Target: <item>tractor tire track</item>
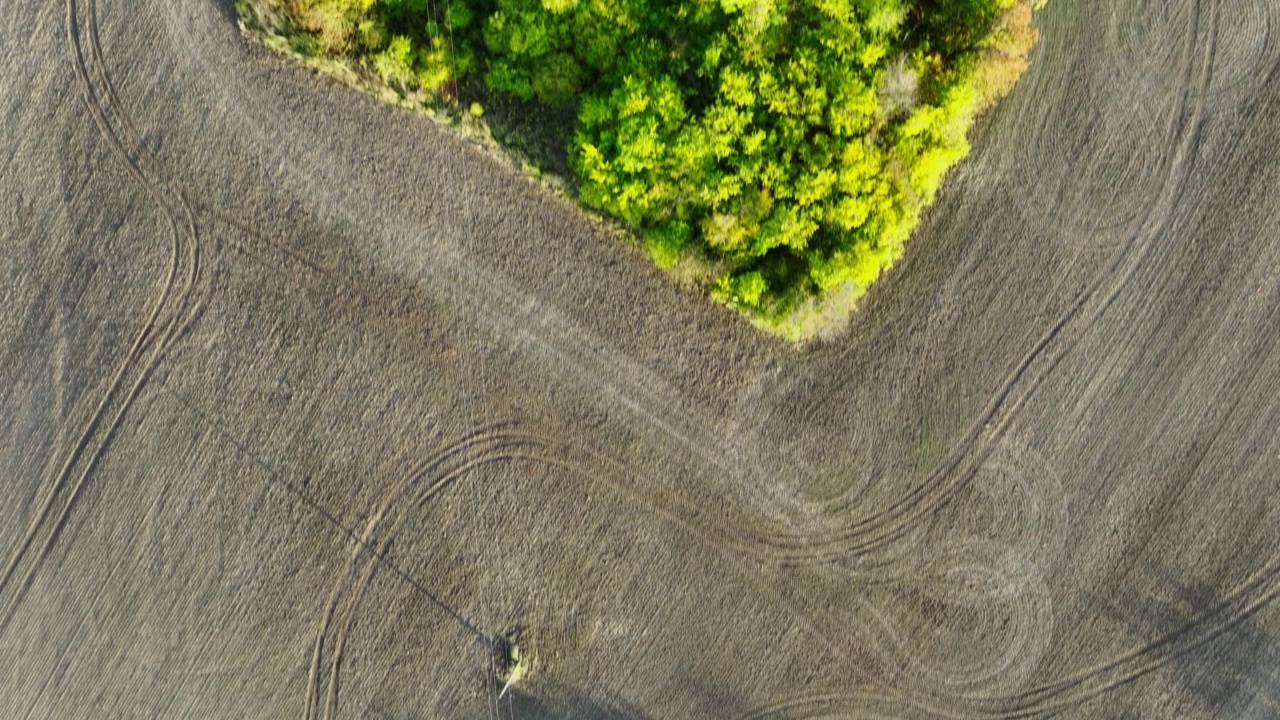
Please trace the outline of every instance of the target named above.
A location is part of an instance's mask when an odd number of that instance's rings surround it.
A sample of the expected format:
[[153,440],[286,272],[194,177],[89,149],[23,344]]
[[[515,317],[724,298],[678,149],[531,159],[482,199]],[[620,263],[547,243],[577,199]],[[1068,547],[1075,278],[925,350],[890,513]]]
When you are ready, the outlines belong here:
[[[336,717],[342,664],[357,607],[378,567],[388,562],[387,554],[408,514],[406,508],[420,507],[478,467],[500,462],[525,461],[561,470],[612,489],[647,510],[654,512],[731,559],[740,559],[724,538],[732,536],[724,527],[714,533],[690,521],[691,512],[677,499],[655,497],[638,492],[612,473],[596,474],[571,457],[577,447],[581,460],[610,463],[617,469],[621,464],[592,449],[570,431],[550,435],[520,430],[512,422],[487,427],[453,443],[405,475],[405,479],[394,485],[374,512],[360,537],[354,543],[342,573],[333,587],[320,618],[311,654],[303,716],[304,720],[332,719]],[[487,649],[492,650],[498,638],[461,621],[465,629],[472,631]],[[361,555],[366,557],[357,577],[356,566]],[[323,666],[328,665],[327,678],[322,679]],[[462,620],[452,609],[444,608],[458,620]],[[405,497],[415,487],[417,492]]]
[[[791,720],[805,720],[811,718],[827,718],[838,717],[860,720],[919,720],[921,716],[904,712],[897,700],[870,693],[850,693],[826,692],[809,694],[774,703],[763,705],[737,716],[735,720],[764,720],[772,718]],[[948,715],[937,715],[934,717],[952,717]]]
[[[308,674],[308,685],[304,720],[315,720],[318,715],[321,686],[320,675],[324,646],[330,632],[330,625],[341,598],[344,609],[332,642],[325,705],[324,718],[335,717],[341,665],[355,611],[378,565],[382,562],[405,517],[404,493],[425,478],[433,478],[431,483],[409,503],[418,506],[476,467],[510,458],[510,449],[530,442],[524,434],[509,430],[511,423],[490,425],[464,436],[409,472],[401,482],[393,486],[373,515],[359,541],[354,543],[343,574],[333,587],[319,626]],[[349,587],[359,556],[366,553],[367,558],[355,587]],[[392,517],[390,530],[374,541],[380,527],[387,518]]]
[[[176,203],[185,210],[178,212],[155,177],[144,168],[146,153],[142,147],[130,145],[119,119],[122,115],[101,58],[96,32],[96,19],[91,3],[86,20],[81,20],[76,0],[65,0],[64,26],[74,73],[85,105],[108,147],[132,177],[165,214],[171,233],[170,263],[150,311],[89,420],[55,474],[41,482],[43,490],[21,539],[10,553],[0,577],[0,595],[7,596],[0,614],[0,631],[8,625],[23,596],[59,534],[86,483],[163,354],[174,339],[184,334],[201,314],[203,298],[193,297],[200,277],[200,242],[194,214],[179,194]],[[55,505],[59,505],[56,516],[50,521]],[[14,580],[24,564],[20,580]]]
[[[1024,692],[1000,697],[982,698],[936,696],[927,700],[914,693],[905,693],[886,687],[894,701],[912,708],[914,717],[926,716],[962,720],[1031,720],[1072,713],[1082,704],[1136,681],[1229,632],[1275,602],[1280,593],[1280,559],[1274,559],[1241,583],[1221,602],[1184,627],[1102,664],[1083,670],[1068,678],[1039,686]],[[740,718],[746,720],[780,716],[796,718],[826,717],[835,712],[857,717],[866,707],[866,697],[855,693],[828,692],[801,696],[753,710]]]
[[1059,714],[1126,684],[1135,681],[1232,630],[1275,601],[1280,592],[1280,560],[1274,559],[1241,583],[1218,604],[1182,628],[1101,665],[1086,669],[1069,678],[1041,686],[1004,700],[1009,709],[996,712],[986,712],[980,717],[1020,718],[1036,718]]

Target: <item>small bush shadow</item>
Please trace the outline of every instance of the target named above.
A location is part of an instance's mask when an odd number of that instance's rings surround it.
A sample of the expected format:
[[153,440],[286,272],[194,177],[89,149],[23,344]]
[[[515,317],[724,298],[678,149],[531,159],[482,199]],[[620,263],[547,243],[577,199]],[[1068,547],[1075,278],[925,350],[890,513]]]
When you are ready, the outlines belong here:
[[650,716],[618,698],[604,698],[591,695],[579,689],[543,681],[535,689],[525,690],[513,687],[498,702],[498,717],[510,720],[651,720]]

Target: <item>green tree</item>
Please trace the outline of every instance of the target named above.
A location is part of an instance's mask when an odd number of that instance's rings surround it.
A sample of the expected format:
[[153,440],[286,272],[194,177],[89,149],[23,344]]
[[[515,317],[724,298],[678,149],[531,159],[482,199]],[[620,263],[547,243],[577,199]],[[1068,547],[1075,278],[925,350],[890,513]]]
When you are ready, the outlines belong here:
[[444,92],[458,76],[478,69],[490,90],[550,106],[574,106],[578,120],[569,151],[582,202],[636,229],[656,263],[669,268],[688,255],[702,259],[712,295],[777,328],[793,316],[820,317],[810,309],[826,295],[848,303],[894,262],[949,169],[969,153],[966,135],[978,112],[1009,91],[1024,69],[1035,37],[1028,0],[398,0],[262,0],[287,3],[293,17],[322,52],[361,56],[392,87]]

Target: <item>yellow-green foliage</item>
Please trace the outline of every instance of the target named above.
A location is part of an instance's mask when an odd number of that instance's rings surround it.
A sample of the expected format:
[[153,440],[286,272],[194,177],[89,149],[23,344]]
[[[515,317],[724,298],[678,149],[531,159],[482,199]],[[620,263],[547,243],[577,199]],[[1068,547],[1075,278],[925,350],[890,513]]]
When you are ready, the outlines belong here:
[[288,5],[288,9],[301,27],[313,34],[317,41],[319,50],[327,54],[341,53],[350,50],[359,26],[366,18],[374,0],[292,0]]
[[1030,52],[1039,36],[1032,24],[1032,0],[1019,0],[1003,10],[990,34],[974,73],[973,84],[986,105],[990,105],[1010,92],[1018,79],[1028,67]]
[[474,65],[491,90],[550,105],[575,107],[579,118],[569,151],[582,202],[637,230],[656,264],[669,268],[696,257],[713,296],[752,315],[762,326],[796,339],[812,334],[812,323],[829,321],[833,312],[843,312],[902,254],[904,243],[951,168],[969,153],[966,135],[977,113],[1008,92],[1024,69],[1036,35],[1031,23],[1032,0],[282,0],[323,52],[361,56],[384,82],[401,90],[448,91]]

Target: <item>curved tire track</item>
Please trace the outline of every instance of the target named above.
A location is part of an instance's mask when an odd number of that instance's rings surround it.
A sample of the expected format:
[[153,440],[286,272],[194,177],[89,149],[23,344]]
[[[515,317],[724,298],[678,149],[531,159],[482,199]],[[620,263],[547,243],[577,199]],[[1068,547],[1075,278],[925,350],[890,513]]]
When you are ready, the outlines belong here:
[[[323,653],[332,620],[341,600],[344,608],[332,641],[333,649],[329,656],[330,670],[328,674],[324,717],[331,718],[336,711],[340,668],[354,612],[378,564],[382,561],[405,516],[404,493],[425,480],[431,480],[413,499],[412,505],[418,505],[450,485],[466,472],[478,466],[510,457],[510,450],[529,441],[523,434],[509,430],[511,423],[490,425],[475,431],[454,442],[406,474],[405,478],[391,488],[369,521],[363,534],[353,545],[344,572],[332,589],[318,629],[309,670],[304,720],[314,720],[318,717],[322,682],[320,677]],[[349,588],[360,554],[368,555],[355,586]],[[390,518],[390,529],[379,536],[379,529]]]
[[[1083,670],[1070,677],[1015,694],[991,698],[943,697],[927,700],[912,694],[894,694],[893,700],[913,708],[914,715],[962,720],[1029,720],[1067,714],[1087,702],[1154,672],[1170,662],[1197,649],[1229,632],[1275,601],[1280,594],[1280,559],[1274,559],[1237,586],[1222,602],[1202,613],[1181,629],[1105,662]],[[743,716],[739,720],[756,720],[769,717],[814,718],[840,713],[855,717],[866,708],[867,696],[854,693],[829,692],[797,696],[788,700],[756,709]]]
[[187,331],[201,313],[203,297],[195,295],[202,277],[200,240],[195,215],[190,205],[159,170],[142,147],[116,97],[102,58],[97,36],[95,10],[91,0],[83,19],[76,0],[65,0],[64,29],[80,95],[108,147],[132,177],[164,213],[171,230],[170,266],[160,281],[153,306],[89,420],[55,474],[42,480],[39,500],[17,545],[12,549],[0,577],[0,597],[4,597],[0,618],[0,631],[9,624],[25,592],[57,538],[82,491],[132,405],[171,343]]

